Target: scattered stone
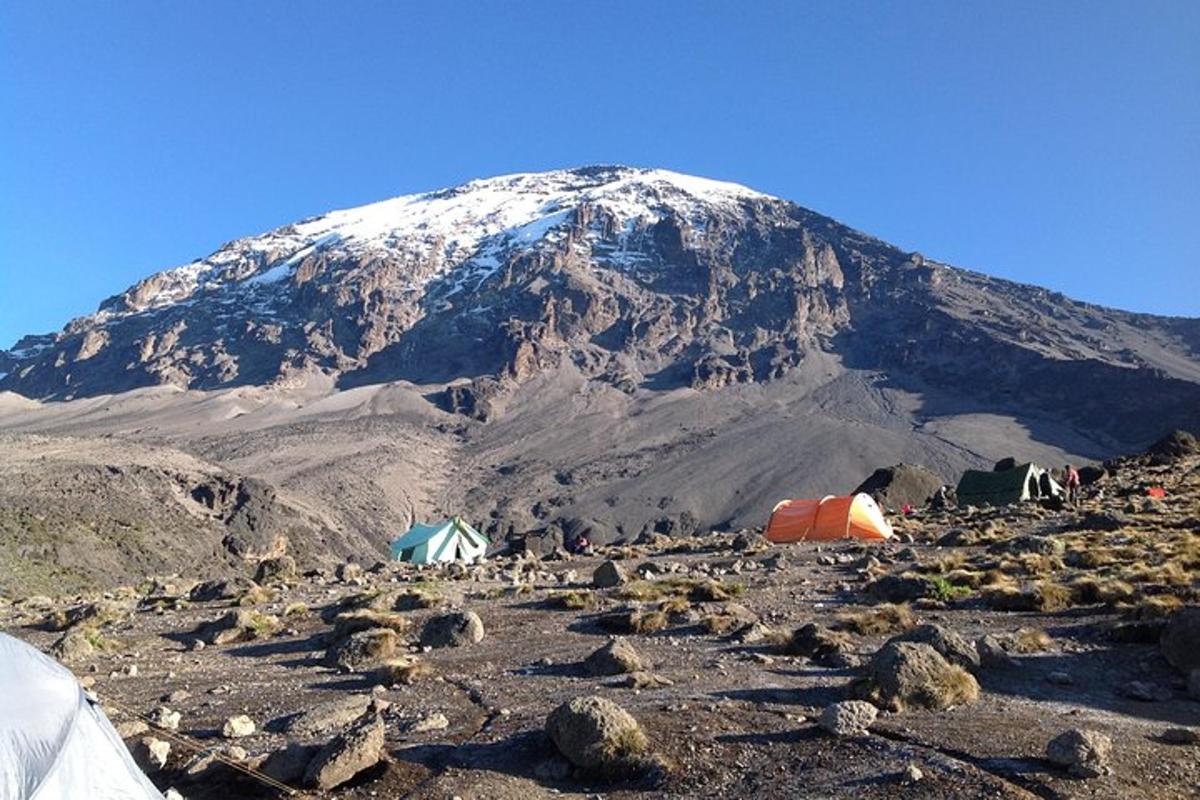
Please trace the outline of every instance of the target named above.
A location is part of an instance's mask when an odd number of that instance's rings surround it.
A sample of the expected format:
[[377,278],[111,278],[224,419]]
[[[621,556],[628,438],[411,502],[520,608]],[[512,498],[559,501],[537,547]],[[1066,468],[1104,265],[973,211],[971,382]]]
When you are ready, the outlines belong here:
[[114,726],[118,736],[123,740],[127,740],[141,735],[147,733],[150,729],[149,725],[145,722],[139,719],[130,719],[121,721]]
[[256,731],[256,726],[253,720],[247,715],[236,715],[227,719],[222,728],[222,736],[228,739],[239,738],[253,735]]
[[286,555],[265,559],[259,562],[254,577],[255,582],[261,585],[274,582],[282,582],[295,579],[297,572],[297,564],[293,557]]
[[1062,556],[1065,552],[1065,542],[1052,537],[1030,534],[1024,534],[996,542],[988,548],[989,552],[1017,555],[1024,554],[1036,554],[1050,556]]
[[480,642],[485,634],[483,623],[479,616],[474,611],[459,611],[434,617],[429,620],[422,631],[420,642],[422,646],[435,648],[463,646]]
[[1129,526],[1132,522],[1127,515],[1118,511],[1088,511],[1083,517],[1079,525],[1080,530],[1116,531]]
[[816,623],[809,623],[795,630],[792,635],[782,647],[783,651],[791,655],[798,655],[817,660],[825,660],[845,651],[850,642],[849,636],[843,632],[830,630]]
[[146,736],[141,739],[134,751],[135,761],[146,771],[156,771],[165,768],[170,751],[170,743],[166,741],[150,736]]
[[1057,685],[1070,685],[1074,684],[1074,679],[1072,675],[1065,671],[1054,671],[1047,674],[1046,678],[1047,682]]
[[408,731],[414,733],[418,733],[443,730],[449,727],[450,723],[447,717],[442,712],[435,712],[415,721],[408,727]]
[[628,578],[624,570],[616,561],[609,560],[602,563],[593,573],[592,583],[595,588],[611,588],[628,583]]
[[628,675],[624,678],[606,685],[620,688],[641,689],[663,688],[673,686],[674,682],[664,677],[654,673],[645,671],[638,671]]
[[214,645],[220,645],[257,639],[269,635],[278,629],[278,619],[274,616],[246,609],[237,609],[229,612],[218,619],[201,626],[196,632],[202,641]]
[[1047,744],[1046,753],[1048,760],[1067,769],[1074,776],[1084,778],[1097,777],[1107,772],[1112,746],[1111,738],[1099,732],[1076,729],[1071,729],[1055,737]]
[[923,624],[892,638],[888,641],[907,641],[928,644],[936,650],[949,662],[957,665],[971,672],[977,672],[981,665],[981,658],[975,647],[956,632],[941,625],[933,624]]
[[77,662],[95,655],[96,650],[86,630],[78,628],[73,628],[65,633],[51,648],[52,655],[61,662],[68,663]]
[[324,661],[327,666],[334,667],[344,672],[354,673],[372,667],[381,661],[392,657],[396,652],[399,638],[394,630],[387,628],[373,628],[354,633],[336,643],[327,649]]
[[303,778],[308,766],[321,748],[318,744],[303,744],[292,742],[281,748],[270,753],[259,769],[263,773],[286,784],[299,783]]
[[878,709],[870,703],[860,700],[848,700],[834,703],[825,707],[820,716],[818,724],[822,729],[836,736],[859,736],[867,734],[870,726],[877,719]]
[[1160,639],[1160,648],[1167,661],[1186,675],[1195,670],[1200,670],[1200,606],[1189,606],[1174,612],[1170,617]]
[[1170,700],[1171,692],[1144,681],[1133,681],[1121,687],[1120,693],[1130,699],[1142,702],[1152,702]]
[[900,777],[902,782],[907,783],[915,783],[924,779],[924,773],[916,764],[909,763],[901,772]]
[[241,596],[247,592],[258,587],[255,582],[245,577],[240,576],[232,578],[205,581],[192,588],[188,595],[189,599],[193,602],[207,602],[221,600],[230,600]]
[[1020,664],[1008,652],[1000,640],[995,635],[987,634],[976,640],[975,647],[980,659],[980,666],[985,669],[999,669],[1015,667]]
[[342,785],[361,772],[378,764],[382,758],[385,739],[385,728],[381,715],[371,711],[319,750],[306,768],[303,781],[309,787],[326,790]]
[[937,596],[937,589],[932,580],[918,575],[885,575],[873,581],[865,587],[866,593],[875,601],[896,604],[915,601],[919,599]]
[[285,728],[286,732],[297,739],[304,740],[326,736],[337,730],[342,729],[362,716],[372,704],[374,698],[369,694],[353,694],[326,701],[311,707],[289,720]]
[[584,669],[589,675],[600,676],[639,672],[649,667],[633,646],[624,639],[619,637],[614,637],[607,643],[592,653],[584,662]]
[[181,719],[181,713],[173,710],[166,706],[159,706],[153,713],[151,718],[155,725],[164,729],[174,731],[178,730]]
[[349,583],[357,581],[363,577],[363,570],[361,566],[355,562],[345,562],[338,566],[335,573],[337,579],[344,583]]
[[559,706],[547,717],[546,732],[559,751],[572,763],[581,768],[603,774],[617,776],[643,770],[648,766],[648,742],[637,720],[617,704],[596,695],[575,698]]

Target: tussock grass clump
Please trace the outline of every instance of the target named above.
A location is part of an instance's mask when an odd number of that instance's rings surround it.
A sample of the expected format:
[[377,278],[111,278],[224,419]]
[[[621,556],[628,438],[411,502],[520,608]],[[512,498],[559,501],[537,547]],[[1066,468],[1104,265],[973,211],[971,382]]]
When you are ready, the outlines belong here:
[[556,609],[576,611],[589,611],[595,609],[598,604],[598,600],[594,592],[583,590],[570,590],[551,594],[547,599],[547,606]]
[[948,578],[939,575],[932,578],[932,582],[934,591],[934,598],[943,602],[948,602],[969,596],[972,592],[972,587],[955,583]]
[[1002,611],[1029,612],[1048,612],[1066,609],[1072,605],[1073,595],[1070,588],[1061,584],[1050,582],[1040,582],[1022,588],[1009,585],[1003,585],[986,588],[983,597],[988,606],[995,610]]
[[1164,620],[1185,604],[1179,596],[1171,594],[1163,594],[1143,598],[1139,601],[1121,608],[1121,616],[1126,619],[1136,621]]
[[849,631],[861,635],[882,635],[902,632],[915,626],[916,621],[908,605],[882,604],[862,611],[846,612],[838,615],[834,627],[839,630]]
[[919,565],[915,570],[924,574],[942,575],[952,572],[961,568],[968,562],[968,556],[964,553],[959,552],[944,556],[936,560]]
[[272,589],[263,586],[255,585],[244,592],[236,599],[235,604],[240,607],[246,607],[273,602],[277,599],[277,593]]
[[1013,575],[1020,575],[1038,577],[1053,574],[1064,569],[1063,560],[1057,556],[1051,556],[1039,553],[1023,553],[1014,557],[1004,559],[1001,563],[999,568],[1003,571]]
[[635,601],[656,601],[671,597],[688,596],[693,589],[699,582],[691,578],[673,577],[656,580],[641,580],[633,581],[618,588],[615,594],[619,599]]
[[252,611],[244,619],[244,629],[248,638],[253,639],[267,638],[275,633],[280,628],[278,618],[273,615]]
[[1102,578],[1090,575],[1077,578],[1068,585],[1072,595],[1073,604],[1083,605],[1128,603],[1134,599],[1137,593],[1133,586],[1120,580]]
[[695,602],[705,602],[724,601],[739,597],[745,593],[746,589],[744,584],[725,581],[708,580],[695,584],[688,594],[689,599]]
[[371,609],[360,609],[340,614],[335,620],[333,635],[335,639],[345,638],[359,631],[377,628],[385,628],[399,633],[403,633],[410,629],[412,623],[407,617],[395,612],[379,611]]
[[700,622],[702,626],[710,635],[725,635],[746,625],[747,621],[744,617],[728,613],[719,612],[702,615]]
[[1011,650],[1022,654],[1029,654],[1043,652],[1049,649],[1052,643],[1052,639],[1044,630],[1033,628],[1021,628],[1013,635]]
[[629,628],[631,633],[642,634],[648,634],[663,630],[668,627],[668,619],[666,614],[657,610],[639,610],[630,615]]
[[308,605],[302,602],[292,602],[287,605],[282,612],[282,617],[290,619],[299,619],[308,618],[310,611]]
[[433,677],[436,673],[435,669],[428,663],[414,656],[409,656],[401,658],[389,660],[380,665],[375,671],[375,679],[380,683],[386,685],[412,685],[422,680]]
[[404,611],[436,608],[444,602],[444,597],[439,585],[432,582],[418,582],[409,585],[397,595],[393,603],[393,610]]
[[79,627],[80,635],[94,648],[98,651],[109,652],[115,652],[120,650],[123,646],[120,641],[110,637],[105,636],[98,627],[88,625]]
[[685,596],[677,596],[664,599],[659,604],[658,609],[672,619],[683,617],[691,610],[692,606],[691,601]]

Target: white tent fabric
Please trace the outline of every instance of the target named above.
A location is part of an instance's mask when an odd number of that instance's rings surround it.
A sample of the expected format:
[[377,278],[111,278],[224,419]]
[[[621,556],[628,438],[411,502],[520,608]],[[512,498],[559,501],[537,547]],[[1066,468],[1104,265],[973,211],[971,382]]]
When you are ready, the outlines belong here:
[[459,561],[473,563],[482,560],[486,555],[489,543],[488,539],[460,518],[455,518],[432,524],[417,524],[390,545],[393,559],[419,564]]
[[139,769],[103,712],[89,701],[73,674],[29,645],[0,632],[0,800],[162,800],[162,796]]

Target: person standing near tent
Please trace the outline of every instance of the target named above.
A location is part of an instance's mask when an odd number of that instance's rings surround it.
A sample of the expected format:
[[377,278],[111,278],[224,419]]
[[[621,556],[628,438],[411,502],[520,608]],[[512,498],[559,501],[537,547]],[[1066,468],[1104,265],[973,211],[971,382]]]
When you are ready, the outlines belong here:
[[1069,504],[1073,505],[1076,503],[1080,486],[1080,476],[1077,470],[1070,464],[1066,464],[1064,471],[1064,483],[1066,491],[1066,499]]

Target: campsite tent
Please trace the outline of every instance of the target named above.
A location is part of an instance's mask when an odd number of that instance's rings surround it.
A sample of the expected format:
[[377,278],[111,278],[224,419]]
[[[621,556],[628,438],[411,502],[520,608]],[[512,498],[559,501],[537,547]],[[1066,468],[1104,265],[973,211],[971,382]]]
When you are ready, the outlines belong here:
[[1054,481],[1049,472],[1032,463],[1024,463],[1008,469],[991,471],[971,470],[964,472],[956,489],[957,502],[959,506],[974,505],[986,505],[999,506],[1024,501],[1062,495],[1062,487]]
[[0,798],[7,800],[72,800],[76,798],[92,800],[162,800],[162,796],[135,764],[125,746],[101,710],[89,700],[71,672],[35,649],[13,637],[0,633]]
[[417,524],[391,544],[392,557],[397,560],[420,564],[455,561],[474,562],[485,557],[489,542],[487,538],[458,517],[433,524]]
[[868,494],[860,494],[842,497],[828,496],[819,500],[811,499],[784,500],[776,505],[769,520],[765,536],[770,541],[779,543],[805,540],[827,540],[849,538],[868,540],[886,540],[892,536],[892,531],[876,504]]

